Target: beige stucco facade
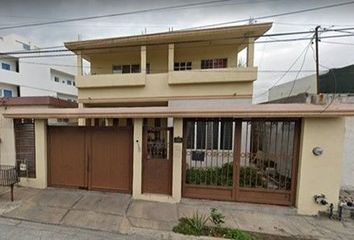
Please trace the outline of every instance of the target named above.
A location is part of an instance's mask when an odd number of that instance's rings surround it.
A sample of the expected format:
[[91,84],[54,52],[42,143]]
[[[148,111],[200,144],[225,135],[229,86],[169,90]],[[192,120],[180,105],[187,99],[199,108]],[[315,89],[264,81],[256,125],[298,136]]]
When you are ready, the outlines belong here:
[[[343,152],[344,132],[344,118],[336,118],[304,118],[302,122],[302,126],[298,172],[297,195],[296,205],[299,214],[314,215],[318,213],[318,211],[324,211],[329,207],[316,204],[313,197],[317,194],[325,194],[328,201],[336,206],[338,202],[339,193],[341,182],[341,161]],[[319,147],[323,149],[323,154],[320,156],[315,156],[312,152],[313,147]]]

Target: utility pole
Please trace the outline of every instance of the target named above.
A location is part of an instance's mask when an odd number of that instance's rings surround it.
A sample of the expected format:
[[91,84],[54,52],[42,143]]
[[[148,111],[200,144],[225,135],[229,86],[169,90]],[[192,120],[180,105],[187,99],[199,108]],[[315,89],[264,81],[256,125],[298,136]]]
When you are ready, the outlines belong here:
[[316,53],[316,80],[317,90],[317,94],[321,93],[320,92],[320,84],[319,67],[319,42],[318,31],[321,26],[316,26],[315,31],[315,41],[316,47],[315,45]]

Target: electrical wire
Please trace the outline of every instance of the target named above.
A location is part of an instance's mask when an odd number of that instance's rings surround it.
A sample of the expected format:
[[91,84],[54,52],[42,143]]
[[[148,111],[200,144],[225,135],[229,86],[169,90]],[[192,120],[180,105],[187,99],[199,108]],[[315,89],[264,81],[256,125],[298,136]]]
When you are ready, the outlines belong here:
[[80,21],[97,19],[114,17],[131,15],[151,12],[155,12],[174,9],[192,7],[213,4],[215,3],[228,2],[232,0],[212,0],[214,1],[203,2],[193,3],[178,5],[162,7],[139,10],[109,14],[92,16],[84,17],[71,18],[67,19],[58,20],[43,22],[36,23],[32,23],[17,25],[10,26],[0,27],[0,30],[16,29],[20,28],[31,27],[47,25],[50,25],[62,23],[75,22]]
[[[15,51],[1,52],[0,55],[22,55],[38,53],[38,54],[47,53],[72,52],[68,49],[48,49],[50,50],[45,50],[19,51]],[[269,34],[254,36],[249,36],[225,38],[219,40],[230,40],[247,39],[251,37],[265,37],[282,36],[293,35],[313,33],[313,31],[302,31],[300,32],[285,32],[281,33]],[[293,38],[273,40],[257,41],[253,44],[268,43],[285,42],[294,41],[298,41],[309,40],[312,38],[306,37],[302,37],[298,38]],[[75,51],[92,50],[100,50],[107,49],[109,50],[123,48],[127,48],[127,46],[104,46],[102,47],[81,48],[75,49]],[[352,37],[354,34],[341,34],[343,35],[337,35],[323,36],[322,39],[329,38]],[[195,41],[186,41],[178,42],[179,44],[188,43],[211,43],[207,40],[197,40]],[[146,46],[152,46],[163,45],[159,43],[160,44],[143,44]],[[129,45],[130,48],[136,47],[140,47],[141,44],[137,45]],[[129,53],[135,50],[133,49],[129,49]],[[55,48],[59,48],[59,46],[54,46]],[[225,44],[228,45],[235,45],[233,44]],[[189,48],[184,46],[183,48]],[[134,51],[140,51],[139,49]],[[331,29],[327,31],[332,31]],[[41,55],[44,56],[46,55]]]
[[[256,20],[271,18],[283,16],[296,14],[314,11],[325,9],[342,6],[353,4],[354,4],[354,1],[348,1],[350,2],[346,2],[328,5],[299,10],[281,13],[269,15],[268,15],[257,17],[252,18]],[[249,21],[251,19],[242,19],[240,20],[230,21],[221,23],[211,24],[195,27],[189,28],[185,28],[181,30],[189,30],[201,28],[213,27],[238,23]],[[1,27],[0,29],[1,31]]]

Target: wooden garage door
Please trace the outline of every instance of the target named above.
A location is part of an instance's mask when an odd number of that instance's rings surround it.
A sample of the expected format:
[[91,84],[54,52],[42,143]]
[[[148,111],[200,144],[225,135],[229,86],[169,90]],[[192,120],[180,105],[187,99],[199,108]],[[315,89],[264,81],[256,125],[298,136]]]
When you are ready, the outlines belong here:
[[132,161],[132,129],[127,127],[122,128],[114,127],[56,127],[50,126],[48,129],[48,182],[49,186],[76,187],[90,189],[95,189],[108,190],[131,193]]
[[75,127],[48,127],[48,184],[54,186],[81,187],[87,187],[86,174],[85,170],[87,165],[86,158],[86,153],[85,149],[86,147],[85,130]]
[[132,149],[132,136],[130,128],[119,128],[114,131],[109,128],[100,128],[92,130],[91,134],[91,148],[90,167],[90,189],[103,189],[114,190],[122,192],[131,192],[132,155],[131,153]]

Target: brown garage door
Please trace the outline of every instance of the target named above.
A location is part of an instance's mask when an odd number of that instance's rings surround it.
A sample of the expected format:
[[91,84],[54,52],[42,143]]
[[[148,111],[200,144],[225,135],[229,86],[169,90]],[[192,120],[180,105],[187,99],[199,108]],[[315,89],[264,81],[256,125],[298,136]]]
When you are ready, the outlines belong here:
[[48,182],[49,186],[76,187],[90,189],[95,189],[110,190],[122,192],[131,192],[132,160],[132,129],[127,127],[122,128],[114,127],[58,127],[50,126],[48,129]]

